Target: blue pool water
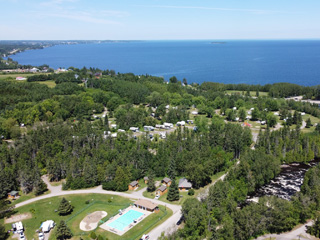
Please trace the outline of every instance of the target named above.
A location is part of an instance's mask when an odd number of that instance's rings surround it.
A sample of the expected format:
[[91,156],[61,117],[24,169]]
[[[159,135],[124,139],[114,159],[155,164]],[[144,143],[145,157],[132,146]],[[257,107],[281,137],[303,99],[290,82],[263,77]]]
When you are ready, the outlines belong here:
[[143,215],[143,213],[133,210],[129,210],[129,211],[117,219],[106,225],[110,227],[111,227],[120,231],[123,231],[125,227],[126,227],[130,224],[133,223],[134,220],[137,219]]

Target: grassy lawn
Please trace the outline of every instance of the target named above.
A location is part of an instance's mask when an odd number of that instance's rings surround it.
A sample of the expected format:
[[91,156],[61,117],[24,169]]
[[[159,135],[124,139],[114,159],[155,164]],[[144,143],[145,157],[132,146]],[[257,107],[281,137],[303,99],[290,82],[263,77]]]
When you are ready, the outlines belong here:
[[[25,227],[25,232],[27,239],[37,238],[35,231],[39,228],[42,222],[46,220],[54,220],[58,224],[61,220],[65,220],[72,231],[74,235],[81,234],[79,227],[80,221],[89,213],[93,211],[102,210],[107,212],[109,217],[118,212],[118,210],[132,203],[129,199],[123,198],[116,196],[107,195],[91,194],[87,194],[83,195],[74,195],[66,196],[66,199],[74,206],[74,210],[72,214],[68,216],[59,216],[55,211],[58,207],[62,197],[56,197],[42,200],[22,207],[17,209],[18,213],[16,214],[31,212],[33,218],[22,221]],[[84,204],[86,200],[91,200],[93,199],[98,202],[92,205],[88,204]],[[50,239],[55,239],[54,234],[51,234]],[[111,204],[107,201],[113,197]],[[88,208],[79,214],[78,213],[85,208]],[[6,227],[9,228],[11,224],[7,224]]]
[[[14,205],[24,201],[28,200],[32,198],[37,197],[33,192],[32,192],[28,194],[23,194],[20,190],[19,193],[20,197],[16,200],[13,200],[11,201]],[[45,195],[50,193],[49,189],[48,191],[47,191],[43,194],[41,195]]]
[[[227,92],[225,93],[229,95],[233,94],[237,94],[242,95],[243,92],[242,91],[234,90],[228,90],[224,92]],[[264,96],[268,96],[268,92],[261,92],[260,90],[259,95],[259,96],[263,97]],[[256,96],[256,91],[250,91],[250,96]],[[246,91],[244,91],[244,94],[246,94]]]
[[313,132],[315,129],[315,123],[320,123],[320,119],[309,114],[304,114],[306,115],[302,116],[302,118],[305,122],[309,117],[313,126],[309,128],[306,128],[302,129],[302,132],[307,133]]
[[57,182],[50,182],[50,185],[55,187],[58,186],[59,186],[66,182],[66,180],[64,179],[62,180],[61,180]]
[[36,83],[47,85],[49,88],[54,88],[56,85],[55,81],[47,80],[49,81],[37,81]]
[[40,75],[44,73],[7,73],[5,74],[0,74],[0,80],[5,79],[11,78],[15,80],[17,76],[18,77],[23,77],[27,78],[27,77],[35,75]]
[[[94,211],[105,211],[108,213],[107,217],[103,219],[105,221],[118,213],[119,209],[125,208],[134,202],[130,200],[122,197],[102,194],[83,194],[79,195],[66,195],[65,197],[74,207],[73,212],[67,216],[60,216],[55,211],[58,207],[62,197],[55,197],[38,201],[34,203],[18,208],[16,214],[27,213],[31,213],[33,218],[22,220],[25,230],[26,239],[38,239],[36,231],[44,220],[54,220],[58,225],[61,219],[65,221],[74,235],[73,239],[79,239],[80,235],[84,239],[90,239],[89,236],[90,232],[85,232],[79,229],[79,225],[83,218]],[[110,239],[139,239],[143,233],[149,231],[154,227],[167,219],[173,212],[169,209],[165,209],[165,206],[160,206],[161,211],[158,213],[152,214],[124,235],[120,237],[114,234],[99,228],[95,230],[97,234]],[[53,230],[50,236],[50,239],[55,239],[55,231]],[[6,229],[10,229],[12,224],[6,224]],[[85,204],[87,200],[89,200],[89,204]]]

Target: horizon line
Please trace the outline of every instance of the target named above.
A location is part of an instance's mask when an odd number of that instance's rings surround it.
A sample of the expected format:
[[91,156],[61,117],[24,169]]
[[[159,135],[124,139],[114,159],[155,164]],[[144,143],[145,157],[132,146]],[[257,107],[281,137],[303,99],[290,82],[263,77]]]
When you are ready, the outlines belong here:
[[277,41],[286,40],[320,40],[320,38],[238,38],[240,39],[232,38],[227,39],[229,38],[223,39],[225,38],[207,39],[206,38],[200,39],[189,39],[185,38],[187,39],[0,39],[0,41],[241,41],[245,40],[250,41],[254,40],[255,41],[268,41],[279,40]]

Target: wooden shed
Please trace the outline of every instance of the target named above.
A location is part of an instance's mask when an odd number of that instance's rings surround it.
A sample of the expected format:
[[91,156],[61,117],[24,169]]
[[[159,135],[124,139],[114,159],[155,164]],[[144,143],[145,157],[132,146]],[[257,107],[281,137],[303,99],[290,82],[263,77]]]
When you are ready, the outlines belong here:
[[171,185],[172,181],[170,178],[166,177],[164,178],[162,178],[164,179],[160,182],[166,185],[168,187]]
[[15,200],[16,199],[19,197],[19,192],[17,191],[12,191],[8,193],[8,198],[11,199]]
[[160,195],[161,196],[167,192],[168,191],[167,186],[163,185],[159,187],[156,191],[156,195]]
[[138,181],[134,181],[130,183],[128,187],[129,190],[136,190],[139,186],[139,185]]

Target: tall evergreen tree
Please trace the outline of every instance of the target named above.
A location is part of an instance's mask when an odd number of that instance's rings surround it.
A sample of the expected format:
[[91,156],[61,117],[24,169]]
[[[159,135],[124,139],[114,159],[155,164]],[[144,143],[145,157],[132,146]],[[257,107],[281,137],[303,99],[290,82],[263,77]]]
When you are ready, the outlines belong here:
[[0,225],[0,239],[6,239],[7,237],[7,233],[3,224],[1,222]]
[[154,175],[155,174],[151,173],[148,178],[150,179],[148,179],[147,190],[148,192],[152,192],[156,190],[156,188],[154,179]]
[[251,120],[255,121],[259,119],[258,118],[260,117],[260,112],[258,108],[255,108],[252,112],[252,116]]
[[311,120],[309,117],[306,121],[306,128],[310,128],[312,125]]
[[57,227],[56,234],[56,238],[59,240],[69,239],[73,236],[70,229],[67,226],[65,222],[61,220],[58,226]]
[[171,158],[168,169],[168,173],[167,171],[169,177],[171,180],[175,179],[176,175],[176,167],[175,160],[172,158]]
[[104,124],[105,128],[104,127],[105,131],[109,131],[109,125],[108,116],[109,115],[105,114]]
[[128,184],[130,183],[130,179],[127,173],[125,173],[125,172],[121,166],[118,166],[116,172],[115,176],[114,181],[116,185],[116,190],[119,191],[127,191],[128,189]]
[[175,179],[173,179],[171,185],[170,185],[167,197],[168,202],[169,201],[178,201],[179,199],[179,192],[178,185],[176,183]]
[[58,208],[58,211],[59,215],[66,215],[70,214],[73,210],[73,206],[64,198],[63,197]]
[[242,107],[239,109],[238,116],[241,120],[241,121],[245,121],[246,117],[246,112],[244,108]]

